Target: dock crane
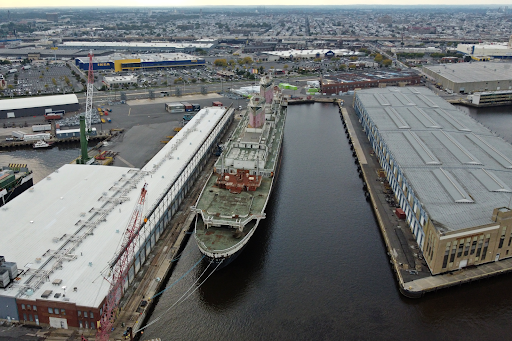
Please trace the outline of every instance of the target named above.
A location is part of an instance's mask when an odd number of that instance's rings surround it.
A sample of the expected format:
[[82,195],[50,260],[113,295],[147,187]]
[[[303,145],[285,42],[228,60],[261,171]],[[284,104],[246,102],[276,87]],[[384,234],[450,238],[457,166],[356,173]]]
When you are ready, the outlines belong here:
[[81,157],[78,162],[81,164],[86,164],[90,159],[88,155],[88,151],[87,144],[89,139],[89,135],[91,131],[92,112],[93,94],[94,86],[93,63],[93,53],[91,50],[88,55],[89,59],[88,78],[87,85],[86,104],[85,113],[80,115],[80,135],[81,153]]
[[109,278],[104,278],[110,283],[110,287],[102,312],[97,330],[96,337],[96,341],[108,341],[110,333],[118,311],[118,305],[123,294],[125,285],[130,267],[133,261],[137,245],[137,236],[141,227],[143,222],[147,222],[147,218],[143,218],[143,213],[147,190],[147,183],[145,183],[142,189],[138,200],[135,206],[130,219],[122,237],[122,243],[116,255],[109,264],[110,270]]

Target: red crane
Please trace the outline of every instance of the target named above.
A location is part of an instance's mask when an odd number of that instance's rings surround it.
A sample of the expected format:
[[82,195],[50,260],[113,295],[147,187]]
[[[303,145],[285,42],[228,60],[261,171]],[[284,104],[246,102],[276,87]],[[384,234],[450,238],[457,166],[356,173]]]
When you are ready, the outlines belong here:
[[97,330],[96,337],[96,341],[108,341],[111,330],[116,317],[119,302],[122,296],[129,269],[135,254],[137,243],[137,235],[142,222],[147,222],[146,218],[143,219],[143,212],[145,200],[147,192],[147,182],[143,187],[139,198],[136,204],[126,229],[123,234],[121,247],[116,256],[110,264],[111,270],[111,275],[109,275],[110,289],[100,317],[100,326]]

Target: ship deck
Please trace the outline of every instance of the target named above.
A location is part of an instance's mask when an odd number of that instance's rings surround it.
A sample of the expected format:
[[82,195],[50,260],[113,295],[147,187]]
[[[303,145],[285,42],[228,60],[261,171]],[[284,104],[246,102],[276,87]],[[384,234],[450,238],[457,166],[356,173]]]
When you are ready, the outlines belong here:
[[257,220],[253,220],[248,224],[244,226],[243,235],[239,238],[234,237],[234,230],[226,227],[212,227],[205,229],[204,223],[200,217],[198,217],[198,221],[196,225],[196,238],[200,247],[210,252],[216,252],[226,250],[234,246],[238,243],[256,226]]
[[237,220],[244,220],[250,215],[258,215],[262,213],[269,194],[272,181],[272,178],[263,178],[260,186],[254,191],[244,191],[238,194],[231,193],[229,190],[220,188],[215,185],[217,179],[217,175],[213,174],[208,181],[198,202],[196,208],[202,211],[204,218],[211,217],[214,222],[219,222],[224,225],[236,224]]

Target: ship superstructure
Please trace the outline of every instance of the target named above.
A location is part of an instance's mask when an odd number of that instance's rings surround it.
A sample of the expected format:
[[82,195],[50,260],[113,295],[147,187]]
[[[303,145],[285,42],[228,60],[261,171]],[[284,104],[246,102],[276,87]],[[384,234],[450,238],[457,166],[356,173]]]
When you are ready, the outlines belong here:
[[265,219],[265,211],[277,173],[279,162],[288,102],[278,87],[273,85],[271,76],[263,76],[260,81],[260,94],[252,97],[248,106],[247,111],[224,147],[223,152],[215,164],[214,170],[206,184],[195,207],[196,213],[195,237],[200,250],[207,258],[216,262],[223,262],[224,267],[238,255],[254,233],[261,219]]

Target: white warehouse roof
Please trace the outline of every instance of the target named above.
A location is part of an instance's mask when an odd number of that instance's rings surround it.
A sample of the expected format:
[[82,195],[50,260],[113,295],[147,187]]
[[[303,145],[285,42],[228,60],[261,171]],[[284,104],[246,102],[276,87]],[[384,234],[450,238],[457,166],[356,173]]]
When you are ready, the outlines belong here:
[[[18,268],[25,271],[16,282],[0,295],[30,299],[41,299],[41,294],[46,290],[54,290],[48,301],[68,301],[78,306],[97,307],[109,291],[109,283],[100,277],[118,250],[122,236],[144,183],[148,183],[145,212],[150,212],[178,176],[223,117],[226,108],[204,108],[167,144],[154,156],[142,170],[132,168],[79,165],[65,165],[7,204],[0,209],[0,250],[6,261],[17,263]],[[32,275],[41,275],[43,279],[39,285],[27,294],[25,290],[27,282]],[[66,297],[54,298],[54,293],[65,293],[61,286],[67,286]],[[143,241],[149,234],[144,228],[139,235]],[[51,283],[56,279],[63,280],[57,287]],[[38,277],[33,277],[31,287],[37,282]],[[44,275],[49,275],[50,280],[44,280]]]
[[46,107],[50,107],[55,105],[78,104],[78,97],[74,94],[68,94],[64,95],[41,96],[37,97],[28,97],[16,99],[8,99],[0,100],[0,111],[14,110],[31,108]]
[[88,47],[119,48],[125,47],[128,48],[184,48],[190,47],[201,48],[210,48],[214,45],[210,43],[195,43],[191,42],[183,43],[152,43],[130,42],[96,42],[74,41],[70,42],[64,42],[58,46],[61,47],[73,47],[77,48],[82,47]]

